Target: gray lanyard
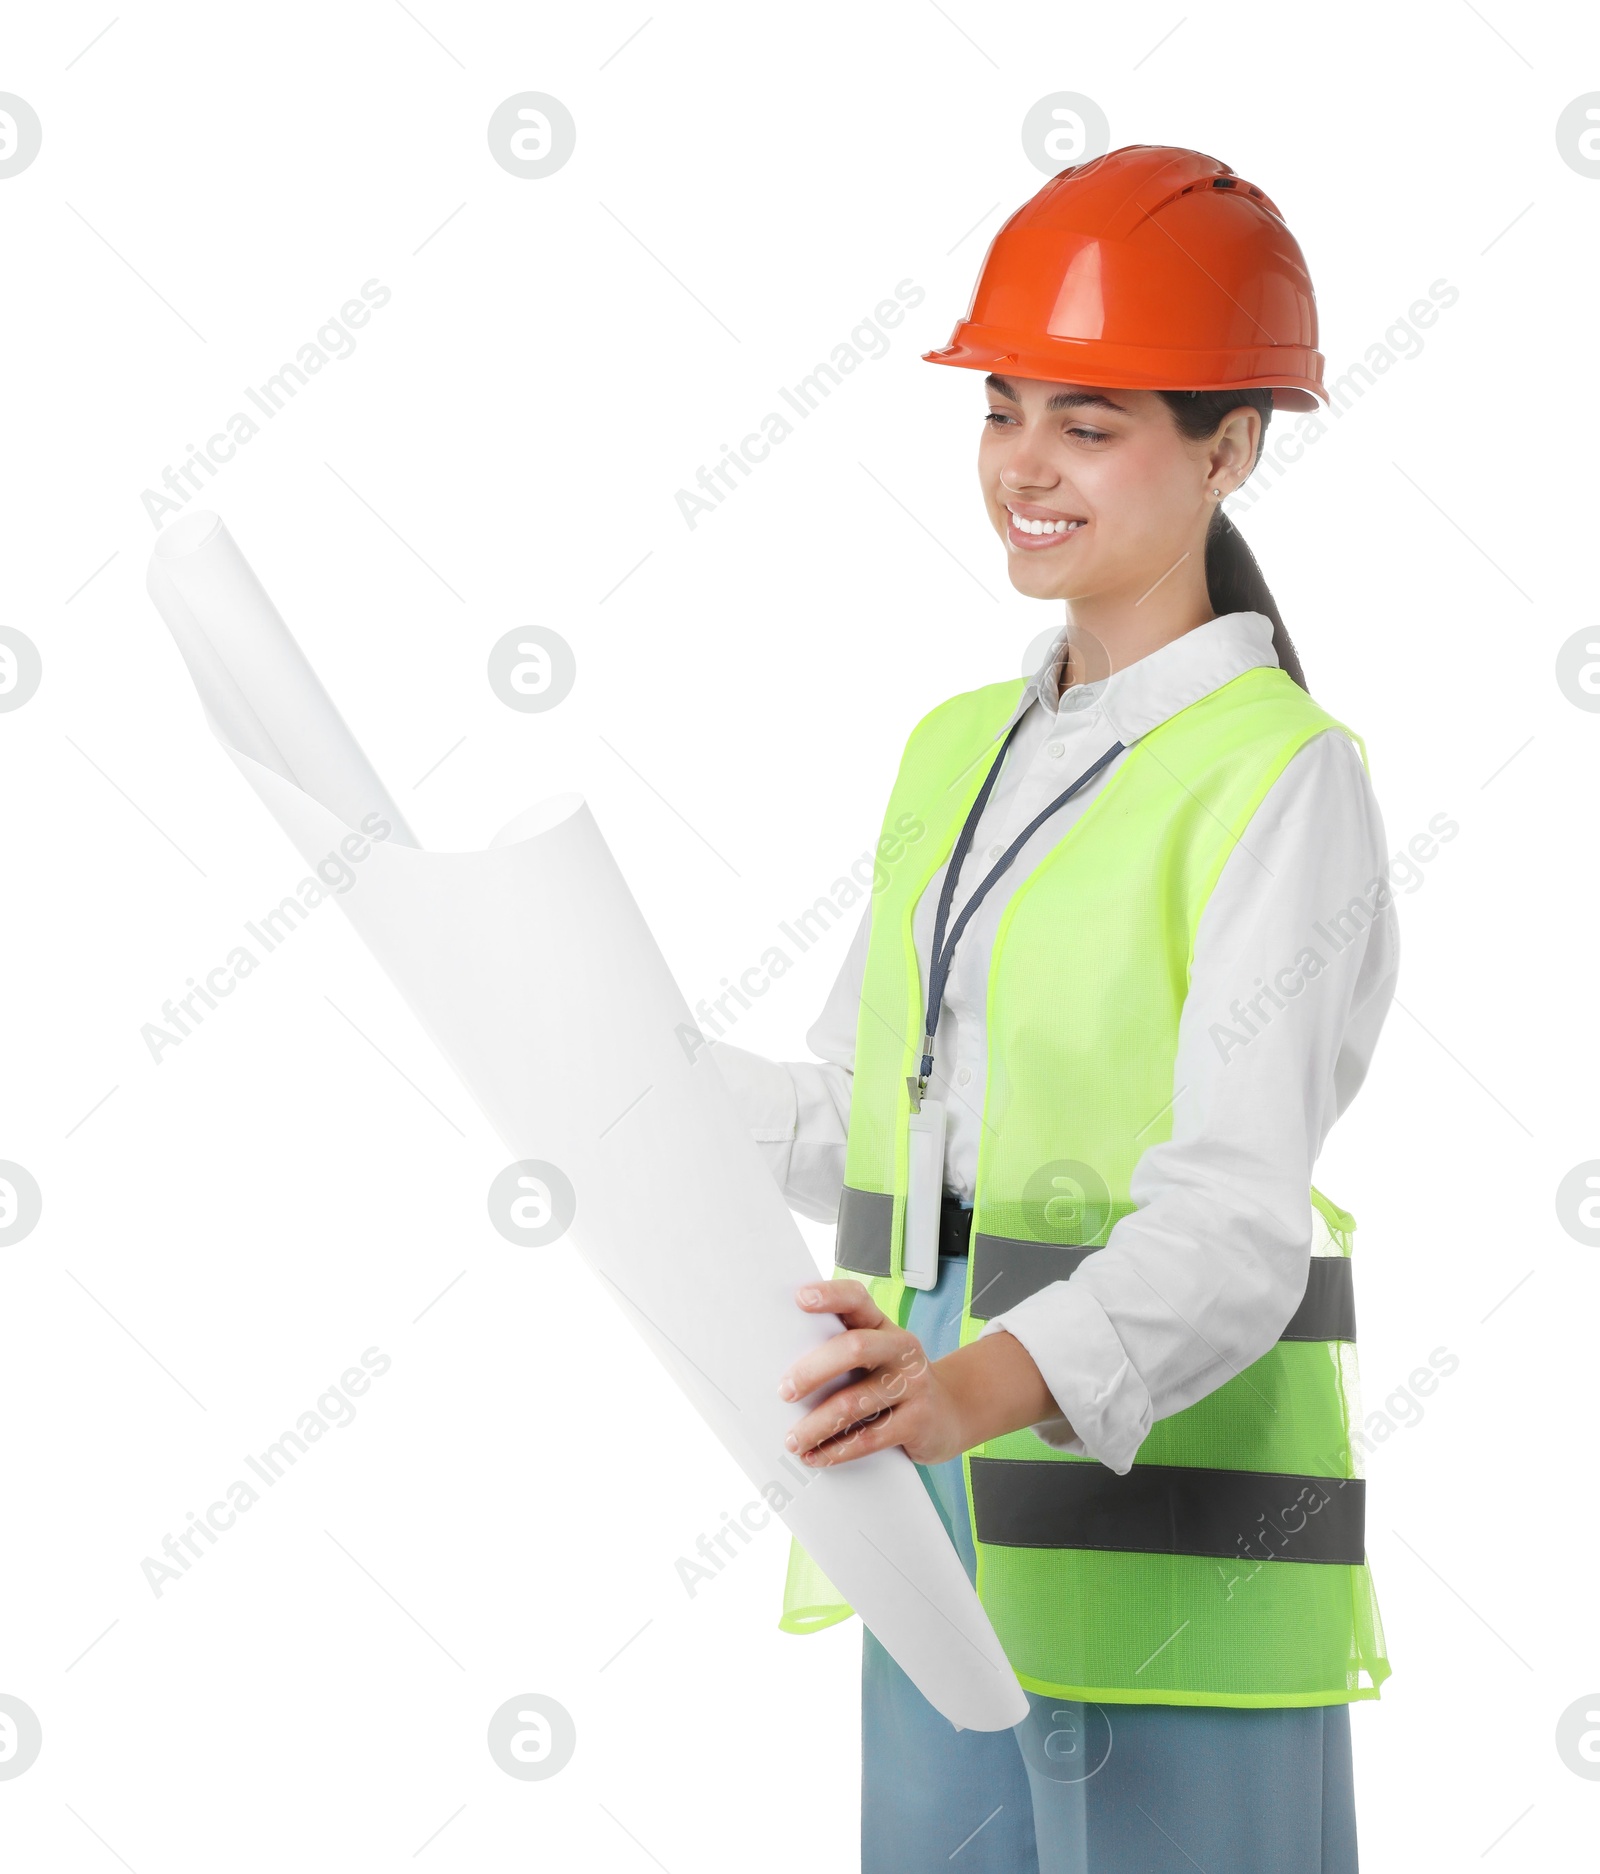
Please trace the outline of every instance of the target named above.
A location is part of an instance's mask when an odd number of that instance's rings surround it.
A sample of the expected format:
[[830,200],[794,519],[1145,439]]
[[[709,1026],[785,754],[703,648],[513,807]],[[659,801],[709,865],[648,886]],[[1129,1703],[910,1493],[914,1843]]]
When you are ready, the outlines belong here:
[[965,905],[946,941],[945,930],[957,880],[1011,741],[1024,718],[1020,716],[1012,726],[973,803],[951,853],[940,896],[932,943],[928,1000],[922,1052],[918,1074],[907,1077],[912,1109],[918,1111],[933,1064],[934,1041],[950,967],[957,943],[982,900],[1033,834],[1126,746],[1118,739],[1021,831],[987,873]]

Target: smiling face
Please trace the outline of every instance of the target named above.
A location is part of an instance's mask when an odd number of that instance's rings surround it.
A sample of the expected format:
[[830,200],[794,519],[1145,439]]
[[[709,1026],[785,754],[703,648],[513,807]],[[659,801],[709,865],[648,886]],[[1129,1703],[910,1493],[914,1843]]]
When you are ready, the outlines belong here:
[[1204,543],[1219,486],[1225,496],[1241,485],[1254,459],[1260,414],[1246,405],[1228,413],[1215,436],[1196,442],[1183,438],[1164,399],[1155,392],[990,376],[985,381],[988,408],[979,454],[980,480],[992,523],[1006,545],[1012,585],[1028,596],[1118,607],[1138,603],[1168,576],[1183,570],[1168,599],[1204,591]]

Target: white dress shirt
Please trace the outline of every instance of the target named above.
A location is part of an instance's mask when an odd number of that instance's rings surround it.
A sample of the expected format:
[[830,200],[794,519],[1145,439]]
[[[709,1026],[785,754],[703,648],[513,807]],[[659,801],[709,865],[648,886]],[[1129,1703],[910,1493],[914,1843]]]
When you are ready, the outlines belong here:
[[[1075,1272],[985,1323],[983,1333],[1010,1331],[1034,1358],[1062,1415],[1032,1427],[1045,1442],[1127,1472],[1152,1423],[1196,1402],[1271,1349],[1305,1291],[1314,1227],[1307,1191],[1325,1135],[1363,1082],[1396,983],[1398,940],[1381,817],[1360,754],[1340,730],[1316,734],[1285,765],[1225,863],[1198,925],[1188,994],[1179,1021],[1170,1138],[1145,1150],[1130,1179],[1132,1210]],[[1021,718],[956,885],[950,925],[998,855],[1032,818],[1118,739],[1126,746],[1244,670],[1277,662],[1265,616],[1241,612],[1213,619],[1099,682],[1056,689],[1064,626],[1016,705]],[[778,1063],[719,1041],[712,1050],[792,1208],[821,1222],[835,1219],[843,1182],[855,1036],[871,912],[870,899],[830,995],[806,1039],[817,1061]],[[994,936],[1009,897],[1078,819],[1126,755],[1119,755],[1035,833],[981,902],[953,955],[928,1093],[947,1102],[945,1188],[971,1203],[986,1075],[985,991]],[[912,920],[924,988],[944,865],[929,880]]]

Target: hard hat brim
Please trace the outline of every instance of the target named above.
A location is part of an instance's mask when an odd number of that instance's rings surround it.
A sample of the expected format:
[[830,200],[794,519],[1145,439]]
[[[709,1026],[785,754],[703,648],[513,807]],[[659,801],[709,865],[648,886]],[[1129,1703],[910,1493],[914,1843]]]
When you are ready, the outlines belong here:
[[1270,388],[1275,409],[1306,413],[1329,401],[1323,382],[1323,354],[1305,346],[1277,346],[1225,351],[1180,351],[1114,344],[1101,340],[1049,338],[1046,351],[1037,337],[962,322],[956,327],[949,346],[921,354],[924,361],[1010,376],[1104,388],[1211,391]]

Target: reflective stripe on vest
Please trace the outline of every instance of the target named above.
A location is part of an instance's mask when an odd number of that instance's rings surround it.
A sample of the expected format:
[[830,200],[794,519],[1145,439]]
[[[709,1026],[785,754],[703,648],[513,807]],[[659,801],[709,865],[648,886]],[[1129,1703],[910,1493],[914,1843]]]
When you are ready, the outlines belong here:
[[1095,1462],[1037,1464],[1023,1461],[972,1457],[970,1471],[975,1528],[979,1541],[1010,1547],[1085,1549],[1358,1566],[1364,1559],[1364,1481],[1356,1479],[1138,1464],[1122,1476]]
[[894,1200],[892,1194],[861,1191],[846,1185],[842,1191],[836,1226],[835,1262],[850,1271],[875,1277],[889,1277],[891,1270]]
[[[1070,1246],[1038,1243],[977,1233],[972,1244],[971,1318],[982,1321],[998,1316],[1054,1282],[1069,1279],[1085,1258],[1102,1246]],[[1279,1338],[1290,1341],[1356,1341],[1356,1330],[1351,1262],[1344,1255],[1313,1255],[1303,1298]],[[834,1263],[849,1272],[880,1278],[889,1276],[891,1267],[893,1197],[844,1187],[838,1216]]]

